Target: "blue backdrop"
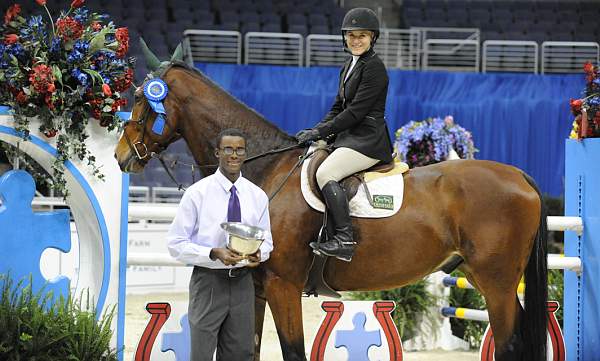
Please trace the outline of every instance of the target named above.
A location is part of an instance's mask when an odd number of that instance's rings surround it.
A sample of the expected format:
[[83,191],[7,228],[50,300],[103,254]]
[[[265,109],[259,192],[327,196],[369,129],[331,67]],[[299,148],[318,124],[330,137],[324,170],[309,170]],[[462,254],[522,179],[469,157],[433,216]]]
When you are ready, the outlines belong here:
[[[553,195],[562,195],[564,190],[564,139],[568,137],[573,118],[569,111],[569,98],[576,98],[580,96],[584,86],[584,75],[482,74],[476,73],[421,72],[413,71],[388,70],[390,81],[386,112],[387,121],[393,139],[395,130],[411,120],[420,120],[433,116],[453,115],[456,122],[472,132],[476,147],[480,150],[475,158],[493,160],[514,165],[524,170],[535,178],[543,192]],[[198,63],[197,67],[223,88],[289,133],[314,125],[329,110],[337,90],[339,69],[331,67],[314,67],[310,68],[248,65],[208,64]]]

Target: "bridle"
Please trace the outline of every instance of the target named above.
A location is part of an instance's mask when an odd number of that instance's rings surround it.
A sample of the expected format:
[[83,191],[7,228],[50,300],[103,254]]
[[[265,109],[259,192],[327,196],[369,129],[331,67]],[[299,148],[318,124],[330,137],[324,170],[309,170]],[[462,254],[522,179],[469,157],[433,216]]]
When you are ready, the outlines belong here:
[[[130,119],[125,122],[123,134],[128,145],[131,151],[135,156],[139,162],[145,165],[151,158],[158,158],[163,151],[167,148],[169,144],[182,137],[178,128],[173,129],[172,136],[168,138],[164,145],[156,141],[152,144],[152,148],[157,147],[159,152],[149,152],[147,147],[144,141],[146,136],[146,122],[150,114],[151,110],[150,106],[146,103],[140,117],[137,119]],[[154,72],[147,75],[143,84],[136,90],[136,94],[143,87],[145,83],[151,79],[156,78],[162,79],[163,75],[173,66],[172,62],[165,66],[162,66]],[[139,133],[141,127],[142,136],[140,140],[133,142],[127,134],[125,128],[131,123],[135,123],[135,126]],[[167,114],[165,117],[165,127],[169,128],[173,128],[169,123],[169,118]]]
[[[182,183],[178,182],[167,165],[165,160],[161,153],[174,141],[181,138],[181,134],[177,128],[174,129],[169,123],[168,113],[165,117],[165,127],[173,129],[171,135],[164,144],[156,142],[152,143],[152,148],[157,147],[159,152],[149,152],[144,140],[146,135],[146,122],[152,110],[147,101],[138,119],[130,119],[125,122],[123,134],[130,149],[140,163],[144,165],[152,158],[158,159],[171,179],[177,186],[179,190],[185,190]],[[269,198],[271,200],[278,193],[289,178],[302,163],[307,158],[313,153],[307,154],[308,148],[306,150],[289,172],[274,192]],[[246,163],[265,156],[284,152],[302,147],[302,145],[294,144],[294,145],[272,150],[250,157],[245,160]],[[135,91],[138,92],[149,80],[157,77],[161,79],[164,75],[174,64],[169,62],[147,76],[141,86]],[[125,129],[130,123],[134,123],[137,130],[141,130],[142,135],[140,140],[133,142],[129,137]],[[192,164],[192,175],[195,167],[203,168],[215,168],[219,165],[196,166]]]

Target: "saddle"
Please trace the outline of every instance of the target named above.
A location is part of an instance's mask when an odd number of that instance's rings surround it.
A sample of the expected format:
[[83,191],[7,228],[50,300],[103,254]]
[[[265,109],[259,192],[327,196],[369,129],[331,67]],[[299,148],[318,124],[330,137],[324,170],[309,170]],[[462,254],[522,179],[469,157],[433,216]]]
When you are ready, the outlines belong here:
[[[340,183],[346,192],[347,198],[349,202],[356,194],[360,185],[365,182],[365,173],[376,173],[385,174],[395,169],[395,164],[393,160],[392,162],[383,164],[377,164],[372,167],[344,178]],[[314,152],[310,163],[307,170],[308,180],[312,193],[323,202],[324,202],[322,195],[317,183],[316,176],[317,169],[330,154],[330,150],[327,148],[317,148]]]

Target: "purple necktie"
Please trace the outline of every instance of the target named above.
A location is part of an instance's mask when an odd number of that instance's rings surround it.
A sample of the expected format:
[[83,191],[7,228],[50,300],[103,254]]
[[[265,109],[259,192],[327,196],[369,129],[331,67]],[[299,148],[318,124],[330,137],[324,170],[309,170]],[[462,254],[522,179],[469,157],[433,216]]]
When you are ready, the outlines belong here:
[[239,199],[237,195],[237,191],[235,186],[233,185],[230,190],[231,194],[230,195],[228,206],[228,213],[227,218],[228,222],[241,222],[241,212]]

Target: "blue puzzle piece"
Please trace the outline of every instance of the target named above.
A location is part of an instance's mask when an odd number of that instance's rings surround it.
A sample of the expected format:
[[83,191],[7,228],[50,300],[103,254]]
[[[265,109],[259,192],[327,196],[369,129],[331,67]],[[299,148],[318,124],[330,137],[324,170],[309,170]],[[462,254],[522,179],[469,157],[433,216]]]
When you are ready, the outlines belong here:
[[354,326],[354,330],[338,330],[336,333],[336,337],[334,346],[337,348],[342,347],[346,348],[349,356],[347,361],[358,361],[369,360],[368,353],[369,348],[373,346],[381,346],[381,336],[379,330],[371,331],[366,331],[364,327],[366,322],[366,316],[364,312],[359,312],[354,315],[352,322]]
[[28,284],[30,274],[32,278],[32,288],[35,293],[44,287],[44,292],[52,291],[55,299],[62,295],[67,298],[70,283],[69,279],[63,276],[57,277],[46,284],[47,280],[42,275],[40,271],[40,258],[45,249],[54,248],[67,253],[71,249],[70,233],[70,219],[68,210],[61,210],[50,212],[33,212],[31,206],[35,191],[35,183],[30,174],[21,170],[14,170],[6,173],[0,178],[0,197],[2,201],[0,208],[0,274],[9,274],[16,284],[19,280],[23,280],[24,284]]
[[191,352],[190,347],[190,332],[188,319],[188,315],[186,314],[180,319],[181,332],[176,332],[164,333],[162,337],[161,352],[173,351],[176,357],[176,361],[186,361],[190,360],[190,356]]

